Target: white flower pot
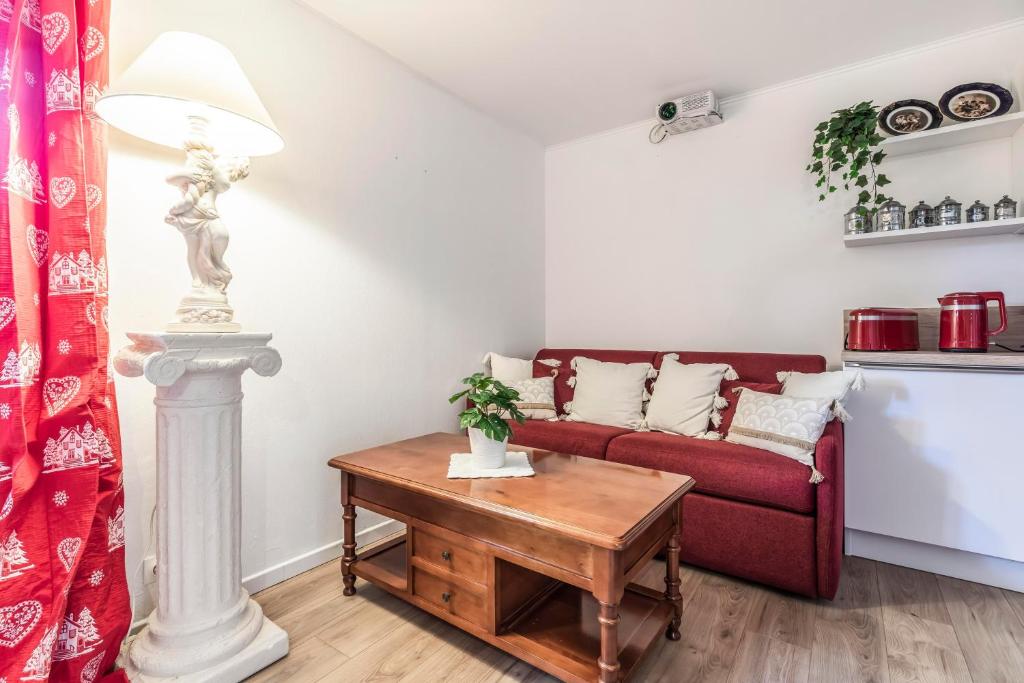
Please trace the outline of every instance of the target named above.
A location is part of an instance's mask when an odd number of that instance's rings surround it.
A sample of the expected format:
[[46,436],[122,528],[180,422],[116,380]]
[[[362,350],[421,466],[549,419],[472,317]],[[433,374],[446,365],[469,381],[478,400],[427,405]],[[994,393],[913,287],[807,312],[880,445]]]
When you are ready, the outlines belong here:
[[505,466],[508,437],[502,441],[496,441],[486,436],[479,428],[469,428],[470,449],[473,456],[473,465],[479,469],[497,469]]

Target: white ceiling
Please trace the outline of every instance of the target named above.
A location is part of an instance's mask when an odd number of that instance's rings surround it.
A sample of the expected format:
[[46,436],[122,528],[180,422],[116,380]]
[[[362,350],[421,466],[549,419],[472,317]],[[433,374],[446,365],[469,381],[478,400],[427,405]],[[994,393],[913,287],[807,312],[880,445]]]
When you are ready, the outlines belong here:
[[481,110],[548,145],[652,117],[657,102],[703,88],[712,88],[722,98],[1023,16],[1022,0],[301,0]]

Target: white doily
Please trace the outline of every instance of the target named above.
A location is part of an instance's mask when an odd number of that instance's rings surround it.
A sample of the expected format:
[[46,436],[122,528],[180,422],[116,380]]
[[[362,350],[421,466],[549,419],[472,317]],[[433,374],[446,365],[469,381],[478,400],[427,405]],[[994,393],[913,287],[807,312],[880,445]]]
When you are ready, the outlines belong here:
[[460,478],[492,478],[515,477],[527,477],[535,474],[526,452],[507,452],[506,457],[506,462],[504,467],[492,469],[481,469],[474,467],[471,453],[456,453],[451,455],[450,464],[447,477],[451,479]]

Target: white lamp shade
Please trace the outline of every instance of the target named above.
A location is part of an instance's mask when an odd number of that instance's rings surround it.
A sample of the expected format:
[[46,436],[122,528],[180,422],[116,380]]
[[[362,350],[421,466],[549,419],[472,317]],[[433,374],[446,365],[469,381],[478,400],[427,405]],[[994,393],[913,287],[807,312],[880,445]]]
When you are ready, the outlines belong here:
[[188,115],[197,114],[209,120],[209,138],[219,153],[255,156],[274,153],[283,148],[283,141],[268,113],[231,52],[218,42],[200,35],[184,32],[168,32],[162,34],[138,57],[97,102],[96,111],[108,123],[138,137],[170,147],[181,148],[188,131]]

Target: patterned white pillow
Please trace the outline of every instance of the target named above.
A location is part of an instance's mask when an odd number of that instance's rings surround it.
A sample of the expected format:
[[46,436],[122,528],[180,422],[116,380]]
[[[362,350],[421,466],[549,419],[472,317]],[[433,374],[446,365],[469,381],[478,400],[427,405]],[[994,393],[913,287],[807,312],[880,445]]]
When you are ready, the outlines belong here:
[[506,385],[520,393],[520,400],[515,402],[516,406],[523,412],[527,419],[537,419],[552,420],[557,419],[554,397],[554,378],[550,376],[527,379],[509,383]]
[[643,417],[643,404],[649,397],[645,387],[646,381],[656,375],[652,363],[624,363],[604,362],[580,356],[572,358],[571,365],[576,374],[568,380],[569,385],[575,387],[573,400],[565,404],[566,420],[637,429],[640,425]]
[[816,445],[828,422],[833,401],[832,398],[807,398],[763,393],[743,388],[740,393],[735,415],[725,441],[767,450],[796,460],[811,467],[810,483],[819,483],[824,477],[814,468],[814,454]]
[[721,423],[720,410],[728,406],[727,400],[718,394],[722,379],[737,379],[737,375],[731,366],[726,364],[678,363],[678,354],[667,354],[664,358],[647,407],[646,415],[640,431],[653,430],[706,439],[721,439],[717,431],[708,431],[709,421],[716,427]]
[[833,410],[829,420],[834,416],[845,422],[852,419],[845,409],[842,402],[851,390],[858,391],[864,388],[863,373],[858,369],[816,373],[777,372],[777,380],[783,383],[782,395],[808,398],[830,398],[833,402],[832,406]]

